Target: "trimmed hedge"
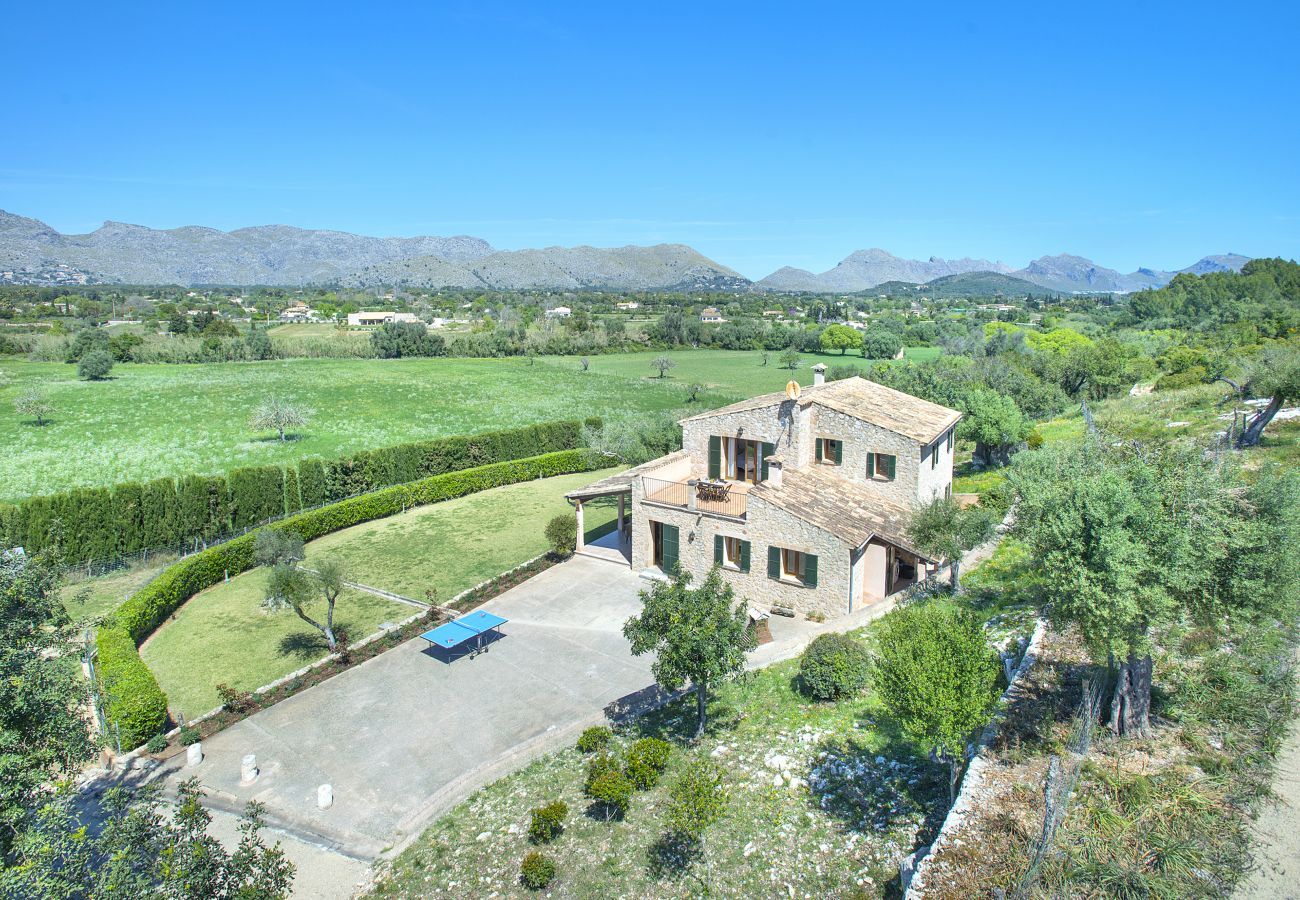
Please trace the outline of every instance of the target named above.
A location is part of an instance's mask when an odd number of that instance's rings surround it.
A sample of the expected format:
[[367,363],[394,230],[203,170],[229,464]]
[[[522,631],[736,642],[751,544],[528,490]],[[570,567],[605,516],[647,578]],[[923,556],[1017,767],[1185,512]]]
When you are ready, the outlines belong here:
[[105,626],[100,629],[96,638],[98,652],[97,674],[107,719],[118,726],[122,749],[135,748],[163,730],[168,720],[167,700],[156,679],[140,656],[136,644],[128,632],[121,628]]
[[580,447],[582,426],[578,421],[563,421],[465,436],[449,437],[360,452],[334,460],[303,460],[293,467],[268,466],[241,468],[219,476],[190,475],[145,483],[127,482],[108,488],[81,489],[27,500],[0,513],[0,543],[35,553],[52,545],[51,527],[56,520],[62,524],[61,557],[65,564],[105,559],[146,549],[178,548],[204,542],[297,511],[384,488],[455,471]]

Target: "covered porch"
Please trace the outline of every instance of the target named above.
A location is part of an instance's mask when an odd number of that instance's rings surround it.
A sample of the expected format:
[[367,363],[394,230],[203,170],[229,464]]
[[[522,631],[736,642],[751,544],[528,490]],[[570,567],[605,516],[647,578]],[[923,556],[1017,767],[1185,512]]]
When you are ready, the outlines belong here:
[[[629,510],[633,479],[637,476],[633,469],[600,480],[583,488],[567,493],[566,498],[574,505],[577,527],[574,553],[631,566],[631,520]],[[615,515],[611,523],[604,523],[588,533],[586,512],[588,507],[598,505],[615,505]]]

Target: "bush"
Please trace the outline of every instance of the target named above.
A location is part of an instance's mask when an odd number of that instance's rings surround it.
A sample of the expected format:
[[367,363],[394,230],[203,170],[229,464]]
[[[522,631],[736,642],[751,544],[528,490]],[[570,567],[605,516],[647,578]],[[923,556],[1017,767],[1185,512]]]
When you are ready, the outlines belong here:
[[617,768],[601,773],[591,782],[586,793],[604,808],[606,821],[612,818],[623,818],[630,806],[634,788],[632,783],[622,771]]
[[598,780],[607,774],[621,772],[620,767],[617,760],[609,753],[601,753],[589,761],[584,782],[584,793],[589,796],[593,786]]
[[181,729],[178,735],[179,743],[183,746],[189,746],[199,742],[201,739],[201,733],[197,727],[190,726]]
[[568,812],[567,804],[557,800],[545,806],[533,809],[531,813],[531,821],[528,832],[529,839],[537,843],[548,843],[563,832],[563,824]]
[[145,745],[146,752],[155,755],[159,754],[166,750],[169,742],[164,735],[158,734],[149,739]]
[[577,742],[577,749],[584,753],[591,753],[604,749],[612,739],[613,735],[611,728],[601,726],[593,726],[583,731]]
[[672,746],[665,741],[655,738],[644,738],[635,742],[629,750],[627,756],[626,774],[628,778],[637,789],[645,790],[655,786],[666,769]]
[[521,864],[520,881],[526,887],[533,890],[540,890],[549,885],[556,873],[555,863],[548,857],[537,851],[532,851],[525,856]]
[[545,530],[545,535],[552,550],[556,555],[562,557],[572,555],[576,546],[577,524],[575,515],[565,513],[553,517],[548,523]]
[[847,635],[836,633],[819,635],[805,650],[800,660],[800,682],[804,691],[815,700],[833,700],[856,694],[866,686],[869,666],[869,654],[862,643]]
[[701,759],[691,763],[674,784],[669,792],[666,817],[670,831],[685,838],[698,841],[708,827],[721,818],[725,811],[729,798],[728,793],[723,783],[721,769],[710,759]]
[[105,624],[97,633],[96,642],[98,652],[97,671],[107,719],[117,730],[122,749],[126,750],[137,747],[162,731],[168,716],[167,700],[156,679],[140,657],[131,635],[123,628]]
[[79,378],[90,380],[101,380],[107,377],[113,367],[114,361],[112,355],[106,350],[92,350],[80,358],[77,369]]
[[1158,392],[1183,388],[1202,384],[1208,382],[1208,373],[1204,367],[1197,365],[1189,368],[1181,372],[1164,375],[1157,380],[1153,389]]
[[1029,433],[1026,442],[1028,450],[1038,450],[1044,445],[1045,440],[1041,432],[1036,428]]
[[216,691],[224,707],[231,712],[240,713],[248,712],[257,707],[257,701],[252,693],[234,688],[220,682],[216,687]]

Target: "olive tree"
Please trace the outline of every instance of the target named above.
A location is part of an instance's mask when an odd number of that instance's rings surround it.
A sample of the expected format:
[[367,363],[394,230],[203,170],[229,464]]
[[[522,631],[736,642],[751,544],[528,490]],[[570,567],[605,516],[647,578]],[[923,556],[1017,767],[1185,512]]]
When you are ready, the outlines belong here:
[[975,443],[973,461],[977,467],[992,467],[1006,465],[1015,451],[1027,440],[1034,425],[1021,411],[1012,398],[983,388],[975,388],[968,393],[963,404],[966,413],[959,427],[960,436]]
[[54,408],[45,393],[35,388],[29,388],[20,393],[14,400],[14,408],[18,414],[33,418],[38,427],[44,425]]
[[[272,611],[290,609],[304,622],[322,633],[330,650],[335,651],[338,647],[338,637],[335,630],[334,619],[336,603],[345,585],[345,577],[342,565],[335,560],[325,560],[313,570],[308,570],[290,561],[279,562],[272,567],[265,591],[263,607]],[[307,612],[308,607],[321,599],[326,606],[324,621],[319,621]]]
[[277,432],[281,441],[287,441],[287,429],[304,427],[309,419],[308,413],[300,407],[276,397],[266,399],[257,406],[250,417],[249,428],[258,431],[273,430]]
[[696,739],[703,734],[706,725],[708,694],[710,687],[743,671],[746,655],[755,645],[743,603],[738,603],[731,588],[715,566],[697,588],[692,588],[690,574],[680,571],[669,581],[657,582],[647,591],[641,591],[642,612],[625,623],[623,631],[636,657],[649,652],[657,655],[652,670],[657,682],[668,690],[677,690],[689,681],[695,689],[697,708]]
[[1269,398],[1268,403],[1251,416],[1238,436],[1236,446],[1241,449],[1258,445],[1265,429],[1286,402],[1300,399],[1300,350],[1292,345],[1278,345],[1266,349],[1255,363],[1245,386],[1249,392]]
[[963,554],[983,542],[992,534],[993,520],[988,510],[979,506],[963,508],[950,498],[938,497],[914,511],[908,526],[908,535],[915,547],[923,553],[936,559],[948,561],[950,571],[950,584],[953,592],[960,592],[960,567]]
[[81,357],[77,366],[78,375],[81,379],[96,381],[106,379],[115,363],[111,354],[108,350],[92,350]]
[[993,652],[985,640],[981,622],[970,611],[930,603],[899,608],[882,618],[875,637],[876,661],[872,684],[907,739],[949,766],[950,801],[954,800],[968,744],[989,719],[996,699],[995,688],[999,668]]
[[666,355],[659,355],[652,361],[651,366],[658,371],[658,378],[664,378],[670,369],[676,367],[676,363],[671,358]]

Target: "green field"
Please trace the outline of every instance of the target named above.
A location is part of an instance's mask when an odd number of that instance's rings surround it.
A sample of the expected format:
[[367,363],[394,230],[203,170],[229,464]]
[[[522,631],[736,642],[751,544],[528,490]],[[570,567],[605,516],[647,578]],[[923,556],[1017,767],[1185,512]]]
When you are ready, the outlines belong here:
[[[73,365],[6,360],[0,366],[11,382],[0,389],[0,434],[4,435],[5,464],[0,469],[0,502],[80,487],[193,473],[218,473],[242,466],[293,462],[308,456],[327,457],[407,441],[593,415],[614,419],[684,406],[684,388],[675,380],[657,386],[518,360],[419,359],[389,360],[303,360],[193,365],[118,365],[109,381],[95,383],[78,380]],[[250,432],[247,423],[252,408],[272,394],[313,410],[311,420],[296,440],[282,443],[269,434]],[[16,415],[12,399],[32,385],[45,390],[55,408],[49,424],[39,428]],[[715,405],[735,398],[713,394],[701,399]]]
[[[555,515],[572,509],[562,495],[618,470],[609,469],[515,484],[424,507],[334,533],[308,544],[306,565],[328,556],[344,563],[348,579],[423,601],[431,588],[440,602],[545,552],[544,526]],[[171,708],[191,718],[217,706],[216,684],[221,683],[251,691],[324,655],[328,651],[318,633],[290,612],[265,613],[261,608],[267,571],[259,568],[195,595],[145,643],[141,653],[167,694]],[[374,632],[382,622],[396,622],[417,612],[415,608],[356,591],[348,591],[337,604],[336,615],[354,641]],[[589,534],[614,516],[613,506],[588,507],[584,518]]]

